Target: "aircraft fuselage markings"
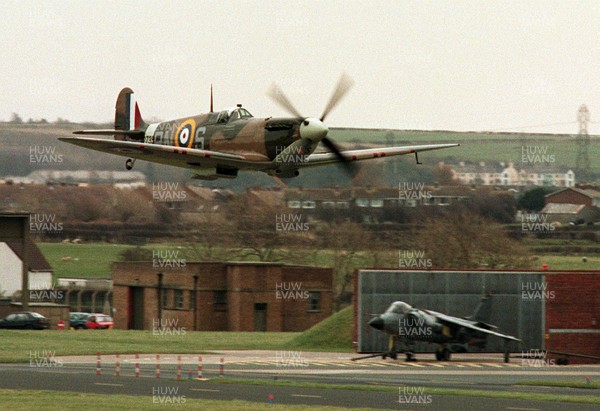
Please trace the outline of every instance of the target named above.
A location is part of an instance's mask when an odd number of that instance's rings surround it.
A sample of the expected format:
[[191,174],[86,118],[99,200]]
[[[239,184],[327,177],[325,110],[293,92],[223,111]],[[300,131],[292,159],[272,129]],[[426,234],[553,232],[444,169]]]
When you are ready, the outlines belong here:
[[175,147],[228,152],[247,152],[265,156],[271,160],[285,147],[299,139],[299,127],[295,125],[285,130],[278,130],[274,131],[265,129],[266,120],[256,118],[235,120],[227,123],[216,123],[216,116],[212,113],[166,122],[151,125],[152,129],[145,135],[144,142]]

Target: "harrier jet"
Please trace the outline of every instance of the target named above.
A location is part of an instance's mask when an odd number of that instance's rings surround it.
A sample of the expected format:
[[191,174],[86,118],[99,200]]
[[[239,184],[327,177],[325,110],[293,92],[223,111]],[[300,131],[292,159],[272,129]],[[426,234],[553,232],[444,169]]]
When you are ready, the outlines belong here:
[[[209,113],[163,122],[148,124],[143,120],[133,91],[129,88],[122,89],[116,101],[114,129],[106,130],[82,130],[73,133],[100,136],[114,136],[114,139],[87,137],[67,137],[60,140],[94,150],[127,157],[125,165],[129,171],[137,159],[191,169],[195,178],[211,180],[219,178],[235,178],[239,171],[260,171],[276,177],[287,178],[298,176],[303,168],[339,163],[352,172],[354,166],[352,162],[406,154],[414,154],[418,164],[418,152],[454,147],[459,144],[438,144],[375,148],[343,151],[327,136],[329,129],[324,123],[325,119],[349,90],[353,83],[349,77],[343,74],[321,117],[305,117],[298,112],[278,86],[273,85],[268,94],[276,102],[291,113],[293,117],[277,118],[255,118],[241,104],[217,112],[213,111],[212,86]],[[329,152],[315,152],[319,143],[323,143]]]
[[376,316],[369,321],[369,325],[374,328],[390,335],[390,351],[362,357],[354,358],[361,359],[375,357],[381,355],[384,359],[388,356],[395,359],[397,353],[395,349],[396,341],[400,341],[408,347],[405,351],[407,361],[414,361],[414,354],[410,348],[416,341],[422,341],[439,344],[436,353],[437,361],[450,361],[451,351],[466,352],[465,345],[485,347],[487,336],[492,335],[502,338],[505,342],[504,361],[508,362],[508,341],[521,341],[520,339],[496,331],[497,327],[488,323],[491,312],[492,295],[481,298],[480,304],[472,315],[464,318],[456,317],[429,310],[415,308],[404,302],[400,301],[393,302],[383,314]]

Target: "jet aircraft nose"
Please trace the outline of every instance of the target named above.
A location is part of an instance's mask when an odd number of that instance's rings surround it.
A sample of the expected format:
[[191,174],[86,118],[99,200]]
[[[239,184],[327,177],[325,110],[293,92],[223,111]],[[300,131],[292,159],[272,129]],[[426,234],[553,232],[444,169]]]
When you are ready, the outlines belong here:
[[370,320],[368,324],[372,327],[379,330],[382,330],[384,326],[384,320],[380,317],[378,316]]
[[312,141],[319,141],[325,137],[328,132],[328,128],[323,122],[318,119],[314,118],[306,118],[300,126],[300,134],[301,138],[306,138]]

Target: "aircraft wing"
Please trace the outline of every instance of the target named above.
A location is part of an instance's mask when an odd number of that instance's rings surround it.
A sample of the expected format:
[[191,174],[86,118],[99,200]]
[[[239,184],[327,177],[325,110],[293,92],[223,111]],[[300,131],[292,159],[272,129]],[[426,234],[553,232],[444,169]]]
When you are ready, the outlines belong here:
[[479,327],[466,320],[460,318],[447,315],[431,311],[428,311],[432,314],[435,315],[440,322],[446,325],[453,325],[462,327],[476,331],[484,333],[493,335],[501,338],[516,341],[522,341],[515,337],[494,331]]
[[238,168],[245,168],[260,169],[262,163],[267,167],[271,163],[266,161],[263,163],[250,160],[243,156],[226,153],[205,150],[153,144],[148,144],[140,142],[125,141],[99,138],[77,137],[62,137],[58,139],[63,141],[90,149],[131,158],[175,166],[186,168],[204,167],[227,166]]
[[[435,150],[449,148],[459,146],[459,144],[430,144],[428,145],[421,145],[377,148],[341,151],[341,153],[350,160],[354,161],[367,160],[375,158],[381,158],[385,157],[417,153],[425,151]],[[314,153],[307,157],[307,161],[300,164],[301,166],[306,167],[315,166],[339,162],[339,158],[333,153]]]

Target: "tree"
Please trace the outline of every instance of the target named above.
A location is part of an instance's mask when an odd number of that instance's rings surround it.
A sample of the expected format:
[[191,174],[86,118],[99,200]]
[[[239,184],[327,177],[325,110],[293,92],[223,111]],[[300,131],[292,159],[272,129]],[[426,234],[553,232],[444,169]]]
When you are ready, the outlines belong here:
[[521,210],[536,211],[540,211],[545,205],[545,195],[553,191],[553,189],[549,188],[541,187],[537,187],[523,193],[518,199],[517,203],[517,207]]
[[23,121],[19,114],[14,112],[11,114],[11,118],[9,122],[15,124],[22,124],[23,122]]
[[428,219],[415,235],[416,243],[425,256],[431,258],[433,267],[472,269],[520,269],[529,268],[529,260],[526,248],[519,242],[510,238],[503,227],[489,220],[476,215],[460,212],[462,213],[447,213],[444,218]]

